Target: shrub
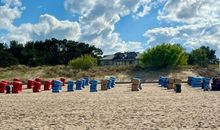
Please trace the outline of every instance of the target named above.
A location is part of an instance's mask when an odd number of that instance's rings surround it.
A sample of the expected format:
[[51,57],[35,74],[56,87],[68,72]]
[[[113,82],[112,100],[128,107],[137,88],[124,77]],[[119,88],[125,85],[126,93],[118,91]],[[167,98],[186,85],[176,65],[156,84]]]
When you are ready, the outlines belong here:
[[185,65],[187,64],[187,60],[188,58],[183,47],[181,45],[177,44],[162,44],[147,50],[141,57],[142,66],[146,68],[160,69],[165,68],[169,66],[180,66]]
[[69,62],[69,66],[70,64],[71,68],[76,69],[81,69],[86,70],[95,66],[97,66],[97,59],[93,57],[90,55],[84,55],[82,56],[77,58],[70,61]]

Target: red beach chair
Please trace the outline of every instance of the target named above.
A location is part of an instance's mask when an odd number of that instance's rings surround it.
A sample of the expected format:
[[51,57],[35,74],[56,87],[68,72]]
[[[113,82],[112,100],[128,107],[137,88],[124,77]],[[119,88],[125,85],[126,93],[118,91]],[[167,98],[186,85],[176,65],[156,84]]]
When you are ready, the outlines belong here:
[[34,84],[34,81],[32,80],[28,80],[27,85],[27,89],[31,89]]
[[60,81],[63,82],[63,86],[65,86],[65,78],[60,78]]
[[41,82],[39,82],[35,81],[34,83],[33,92],[40,92],[41,90]]
[[44,90],[50,90],[51,88],[51,82],[49,81],[45,81],[44,86]]
[[6,89],[7,83],[3,82],[0,82],[0,93],[5,93]]
[[13,82],[12,93],[18,93],[22,92],[22,82],[18,81],[15,81]]

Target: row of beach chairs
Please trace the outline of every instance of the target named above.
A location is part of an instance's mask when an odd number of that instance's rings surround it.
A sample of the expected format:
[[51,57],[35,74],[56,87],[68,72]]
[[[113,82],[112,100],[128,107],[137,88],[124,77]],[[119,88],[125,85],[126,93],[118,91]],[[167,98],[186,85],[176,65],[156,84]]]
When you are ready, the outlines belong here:
[[[54,93],[58,93],[62,91],[62,87],[66,84],[67,84],[67,90],[68,92],[72,92],[75,90],[81,90],[86,87],[84,86],[89,86],[90,84],[90,92],[96,92],[99,90],[97,89],[98,81],[96,80],[90,80],[90,78],[88,77],[84,77],[76,81],[70,80],[67,83],[65,79],[66,78],[60,78],[59,80],[55,80],[49,81],[50,80],[43,81],[39,78],[37,78],[34,80],[28,80],[27,83],[27,89],[32,89],[34,93],[37,93],[43,91],[41,90],[48,91],[52,89],[53,94]],[[0,93],[8,93],[6,94],[13,93],[21,93],[23,88],[24,87],[22,87],[24,83],[20,80],[15,78],[11,84],[9,81],[5,81],[0,82]],[[115,86],[116,81],[116,77],[112,76],[108,79],[106,79],[107,82],[105,87],[102,83],[101,87],[102,86],[101,90],[105,90],[102,88],[106,87],[108,89],[114,88]],[[43,89],[42,87],[43,85]]]
[[212,91],[220,91],[220,77],[218,76],[213,77],[215,78],[205,77],[188,77],[188,84],[194,88],[201,88],[205,91],[211,90]]
[[[75,90],[82,90],[86,86],[90,86],[90,92],[96,92],[99,90],[97,89],[98,81],[96,80],[92,80],[91,81],[89,77],[84,77],[76,81],[70,80],[66,82],[66,78],[60,78],[59,80],[55,80],[49,81],[50,80],[42,81],[39,77],[34,80],[28,80],[27,83],[27,89],[33,89],[34,94],[35,93],[43,91],[41,90],[48,91],[52,89],[53,94],[54,93],[58,93],[62,91],[62,87],[66,84],[67,84],[67,90],[68,92],[72,92]],[[220,91],[220,76],[217,76],[213,78],[203,77],[188,77],[188,84],[194,88],[198,88],[200,87],[206,91],[210,90],[215,91]],[[21,93],[22,91],[22,87],[23,83],[22,81],[18,79],[14,79],[10,84],[10,82],[5,80],[0,82],[0,93]],[[172,89],[177,93],[181,93],[181,86],[182,80],[174,78],[168,78],[164,76],[160,76],[159,80],[159,84],[160,86],[168,89]],[[101,81],[101,90],[105,90],[105,91],[115,87],[116,81],[116,77],[112,76],[109,77],[102,80]],[[142,90],[141,79],[139,78],[134,78],[130,81],[132,82],[131,87],[131,91],[138,91]]]
[[162,87],[169,89],[175,89],[173,90],[177,93],[181,93],[181,86],[182,80],[173,78],[168,78],[164,76],[160,76],[159,81],[159,85]]
[[[96,80],[90,80],[89,77],[84,77],[76,81],[70,80],[67,83],[65,79],[66,78],[60,78],[59,80],[55,80],[49,81],[50,80],[43,81],[39,78],[37,78],[34,80],[28,80],[27,83],[27,89],[32,89],[34,93],[37,93],[43,91],[48,91],[52,89],[53,94],[54,93],[58,93],[62,91],[62,85],[63,87],[66,83],[67,85],[67,90],[68,92],[72,92],[75,90],[81,90],[86,87],[84,86],[89,86],[90,84],[90,92],[96,92],[98,91],[97,88],[98,81]],[[4,81],[0,82],[0,93],[20,93],[22,92],[22,88],[23,82],[15,78],[11,85],[8,81]],[[108,90],[115,87],[116,82],[116,78],[117,77],[111,76],[101,80],[101,90]],[[142,90],[141,79],[139,78],[134,78],[130,81],[132,82],[131,89],[131,91],[138,91]],[[43,89],[42,87],[43,85]]]
[[103,91],[108,90],[115,87],[116,79],[116,77],[110,77],[106,78],[102,80],[101,81],[101,90],[105,90]]
[[[22,91],[22,82],[20,80],[16,79],[14,79],[12,83],[11,83],[10,82],[5,80],[0,82],[0,93],[12,93],[10,92],[15,93],[21,93]],[[12,87],[11,88],[11,84],[14,86]]]

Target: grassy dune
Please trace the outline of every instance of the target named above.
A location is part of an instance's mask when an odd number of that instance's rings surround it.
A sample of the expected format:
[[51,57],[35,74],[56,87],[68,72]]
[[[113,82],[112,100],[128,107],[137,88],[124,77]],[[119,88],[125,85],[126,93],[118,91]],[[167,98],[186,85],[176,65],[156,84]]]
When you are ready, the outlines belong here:
[[55,66],[45,66],[33,67],[29,67],[22,65],[16,65],[18,66],[13,66],[5,68],[0,68],[0,79],[11,80],[15,78],[22,79],[22,80],[33,79],[37,77],[44,79],[52,79],[62,77],[73,79],[75,80],[80,78],[84,76],[88,76],[95,79],[101,79],[108,75],[113,75],[117,76],[119,82],[120,81],[129,81],[133,77],[139,77],[143,79],[144,80],[157,80],[160,75],[165,75],[165,76],[181,78],[181,79],[186,80],[188,76],[214,76],[218,74],[218,66],[216,65],[212,65],[207,68],[198,67],[194,66],[188,66],[180,68],[170,68],[159,70],[146,70],[138,68],[134,66],[110,66],[102,67],[98,66],[88,70],[76,70],[72,69],[68,66],[61,65]]

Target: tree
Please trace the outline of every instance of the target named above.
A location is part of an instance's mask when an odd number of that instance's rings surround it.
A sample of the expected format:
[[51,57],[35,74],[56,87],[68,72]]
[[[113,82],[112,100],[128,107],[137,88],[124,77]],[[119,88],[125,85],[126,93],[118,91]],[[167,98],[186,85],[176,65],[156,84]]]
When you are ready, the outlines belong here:
[[97,59],[93,57],[90,55],[84,55],[80,57],[72,60],[69,62],[69,65],[74,69],[81,69],[86,70],[95,66],[97,66]]
[[147,50],[141,57],[141,61],[143,66],[146,68],[160,69],[165,68],[169,66],[180,66],[185,65],[187,64],[187,60],[188,58],[185,52],[183,47],[181,45],[177,44],[167,44],[163,43],[165,44],[159,45],[157,46]]
[[208,55],[207,54],[206,50],[205,50],[201,48],[197,49],[196,49],[192,51],[189,55],[188,63],[192,65],[207,66],[209,63]]
[[8,51],[6,45],[5,45],[2,43],[0,43],[0,67],[5,67],[18,64],[18,60],[14,57],[12,53]]
[[11,41],[10,44],[10,48],[8,50],[13,56],[14,57],[18,60],[19,64],[24,64],[24,59],[22,53],[23,47],[24,49],[23,44],[20,44],[16,41]]
[[217,58],[215,54],[216,51],[212,49],[209,48],[211,47],[205,46],[201,46],[200,49],[204,50],[207,56],[208,61],[211,65],[212,64],[217,62]]
[[[101,56],[102,54],[102,50],[92,45],[86,44],[86,43],[69,40],[63,39],[65,40],[58,40],[54,38],[51,39],[43,41],[30,41],[25,44],[20,44],[16,41],[11,41],[9,47],[7,47],[3,44],[0,45],[0,50],[1,52],[0,59],[7,59],[7,60],[4,60],[4,66],[8,66],[12,65],[17,64],[22,64],[30,66],[51,65],[57,65],[64,64],[66,65],[72,59],[74,59],[83,55],[87,54],[97,58]],[[15,60],[14,64],[12,64],[11,60]],[[10,56],[10,60],[9,59],[6,58],[9,58]],[[9,62],[9,60],[10,62],[10,63],[6,63]]]
[[216,51],[212,49],[211,49],[207,46],[202,46],[199,48],[194,50],[190,53],[189,54],[188,64],[195,65],[203,66],[207,66],[209,64],[216,64],[218,60],[215,54]]

